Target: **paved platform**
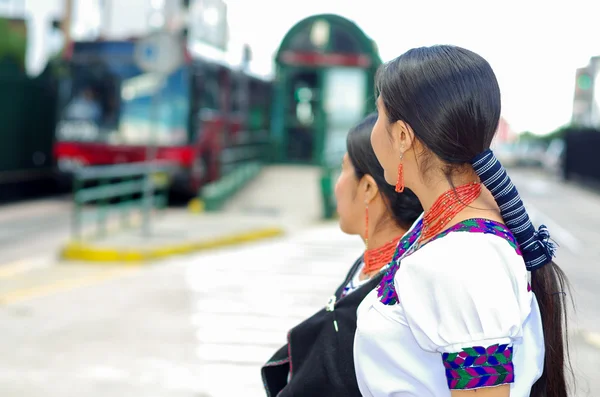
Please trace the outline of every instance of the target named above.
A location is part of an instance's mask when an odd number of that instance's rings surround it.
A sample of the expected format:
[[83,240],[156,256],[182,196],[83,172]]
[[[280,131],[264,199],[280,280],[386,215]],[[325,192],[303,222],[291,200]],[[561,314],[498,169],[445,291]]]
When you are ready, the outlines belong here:
[[63,248],[62,255],[64,259],[98,262],[132,262],[141,263],[174,255],[252,241],[279,236],[285,233],[285,227],[275,219],[237,214],[216,213],[212,214],[190,214],[187,210],[171,211],[153,219],[149,234],[145,234],[140,227],[112,233],[104,238],[87,241],[71,241]]
[[183,209],[170,209],[152,218],[150,234],[144,234],[139,225],[140,219],[135,219],[138,226],[124,230],[119,230],[119,219],[113,219],[109,224],[111,230],[106,237],[99,239],[69,241],[63,249],[61,255],[63,259],[94,262],[125,263],[142,263],[167,257],[207,249],[244,243],[278,236],[320,222],[322,204],[319,189],[319,168],[304,166],[266,166],[257,177],[223,206],[223,211],[196,213]]
[[[0,325],[4,335],[0,343],[0,351],[5,359],[0,364],[0,396],[59,397],[77,395],[91,396],[194,397],[264,396],[259,368],[285,340],[287,330],[323,306],[363,247],[358,237],[343,235],[335,222],[308,229],[291,233],[283,238],[171,258],[148,266],[95,266],[78,263],[58,265],[13,276],[0,282]],[[36,281],[35,288],[26,283]]]

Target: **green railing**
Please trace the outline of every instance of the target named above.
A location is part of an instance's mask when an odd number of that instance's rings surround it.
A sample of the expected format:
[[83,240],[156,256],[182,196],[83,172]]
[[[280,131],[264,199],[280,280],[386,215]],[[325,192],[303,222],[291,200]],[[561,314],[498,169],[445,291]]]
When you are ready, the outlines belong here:
[[[74,201],[73,214],[72,237],[77,240],[81,240],[83,236],[84,215],[93,217],[96,224],[95,232],[91,237],[103,237],[106,233],[109,216],[117,214],[121,227],[128,227],[133,226],[133,214],[137,213],[141,215],[141,223],[144,233],[149,233],[152,210],[166,207],[168,199],[169,175],[173,168],[172,164],[164,162],[154,162],[152,163],[135,163],[119,165],[86,167],[79,170],[74,174],[73,187],[73,197]],[[91,206],[91,211],[84,212],[85,206]]]
[[264,131],[250,131],[245,134],[246,138],[239,142],[224,149],[221,154],[220,165],[221,177],[217,180],[207,184],[200,190],[200,198],[204,203],[204,207],[206,211],[219,211],[227,201],[256,177],[262,169],[264,164],[268,162],[272,153],[272,143],[269,136],[269,131]]
[[237,169],[244,166],[246,164],[256,162],[266,162],[271,149],[270,142],[264,141],[266,142],[260,142],[236,146],[225,149],[221,157],[221,172],[223,176],[225,176],[233,172]]
[[334,191],[335,184],[341,171],[341,166],[344,154],[345,154],[345,147],[340,147],[336,148],[333,148],[324,154],[321,165],[321,175],[320,182],[323,208],[322,209],[323,219],[331,219],[335,217],[337,204],[336,203]]
[[232,197],[251,181],[258,176],[262,169],[263,164],[257,161],[242,164],[217,181],[206,185],[201,191],[201,195],[206,211],[217,211],[221,209],[228,199]]

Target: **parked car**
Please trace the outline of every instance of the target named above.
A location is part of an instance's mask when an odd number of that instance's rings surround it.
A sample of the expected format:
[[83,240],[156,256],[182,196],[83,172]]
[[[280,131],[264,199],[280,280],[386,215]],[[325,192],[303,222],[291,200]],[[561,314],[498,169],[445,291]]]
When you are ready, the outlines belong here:
[[544,168],[553,173],[557,174],[562,172],[565,150],[565,144],[564,140],[560,139],[553,139],[550,143],[547,149],[544,154],[543,160],[543,164]]
[[518,163],[518,159],[517,146],[513,143],[495,143],[492,148],[495,155],[504,167],[515,167]]
[[546,149],[545,145],[537,142],[529,141],[524,142],[517,143],[517,165],[522,166],[537,167],[542,166],[545,153]]

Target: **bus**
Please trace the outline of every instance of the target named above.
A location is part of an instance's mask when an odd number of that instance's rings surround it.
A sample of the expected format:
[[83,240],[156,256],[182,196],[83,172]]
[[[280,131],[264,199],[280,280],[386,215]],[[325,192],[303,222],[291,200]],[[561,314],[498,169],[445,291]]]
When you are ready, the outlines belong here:
[[65,53],[65,71],[59,82],[56,135],[54,154],[60,175],[67,178],[79,167],[139,162],[149,160],[169,161],[177,166],[170,179],[172,191],[194,196],[204,184],[216,180],[240,163],[264,156],[269,140],[269,118],[272,86],[270,79],[251,74],[244,68],[229,64],[221,59],[198,53],[190,54],[182,36],[184,62],[174,72],[162,79],[155,74],[143,72],[133,60],[137,39],[124,40],[73,42]]

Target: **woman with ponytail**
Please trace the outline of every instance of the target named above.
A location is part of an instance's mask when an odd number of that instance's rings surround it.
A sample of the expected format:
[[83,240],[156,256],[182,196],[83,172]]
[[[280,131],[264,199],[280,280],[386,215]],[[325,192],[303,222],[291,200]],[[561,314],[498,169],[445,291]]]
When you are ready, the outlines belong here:
[[564,330],[564,274],[552,261],[554,250],[547,228],[534,229],[517,191],[504,169],[489,149],[499,122],[501,106],[499,86],[490,65],[480,56],[468,50],[452,46],[436,46],[413,49],[382,67],[377,76],[378,100],[378,119],[371,135],[373,149],[384,170],[386,180],[400,193],[407,187],[416,194],[425,211],[413,227],[420,236],[387,271],[376,289],[365,298],[358,309],[354,352],[357,380],[362,396],[460,397],[475,393],[482,397],[566,397]]

